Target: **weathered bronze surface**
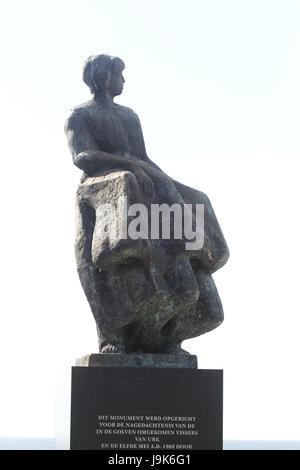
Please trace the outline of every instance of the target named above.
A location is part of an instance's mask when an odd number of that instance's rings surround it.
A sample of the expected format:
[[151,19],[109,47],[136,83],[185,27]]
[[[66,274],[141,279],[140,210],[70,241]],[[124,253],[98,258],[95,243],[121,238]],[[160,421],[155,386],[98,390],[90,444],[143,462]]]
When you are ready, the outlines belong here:
[[[119,58],[106,55],[90,56],[84,66],[83,79],[92,92],[92,99],[74,108],[66,122],[65,129],[74,164],[83,171],[76,198],[77,214],[77,229],[75,249],[79,276],[96,322],[100,353],[157,353],[166,354],[187,353],[181,349],[181,341],[205,333],[219,326],[223,320],[223,308],[211,274],[226,263],[229,255],[227,246],[209,199],[204,193],[173,180],[148,158],[146,151],[140,121],[135,112],[129,108],[114,103],[114,97],[122,93],[124,79],[122,73],[125,64]],[[184,239],[120,238],[120,227],[128,215],[119,215],[119,228],[112,230],[109,218],[103,233],[104,212],[100,209],[105,204],[112,204],[115,208],[125,196],[128,206],[140,202],[150,209],[151,204],[204,204],[204,243],[202,249],[187,251]]]

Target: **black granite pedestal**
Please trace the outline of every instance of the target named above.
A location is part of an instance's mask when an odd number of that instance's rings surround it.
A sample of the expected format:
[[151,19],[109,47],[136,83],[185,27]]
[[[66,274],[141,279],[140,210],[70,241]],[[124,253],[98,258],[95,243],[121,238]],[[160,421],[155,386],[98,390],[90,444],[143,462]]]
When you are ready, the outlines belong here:
[[180,451],[178,450],[222,449],[223,373],[219,370],[199,370],[191,368],[174,368],[96,367],[78,367],[72,367],[71,424],[71,450],[80,449],[117,450]]

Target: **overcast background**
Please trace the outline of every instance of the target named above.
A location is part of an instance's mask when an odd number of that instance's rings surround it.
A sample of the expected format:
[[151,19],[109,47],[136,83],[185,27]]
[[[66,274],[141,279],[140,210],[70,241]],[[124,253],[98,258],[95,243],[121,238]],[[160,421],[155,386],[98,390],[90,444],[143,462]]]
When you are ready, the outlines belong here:
[[120,56],[126,63],[124,92],[116,101],[134,109],[141,118],[148,155],[173,178],[208,193],[229,246],[232,258],[214,277],[224,306],[225,321],[216,331],[184,343],[184,347],[198,356],[199,368],[224,368],[224,439],[300,439],[299,316],[299,269],[300,31],[300,2],[296,0],[150,0],[99,0],[1,1],[1,7],[1,180],[1,365],[0,436],[53,436],[54,429],[56,375],[60,369],[71,366],[77,357],[97,351],[97,338],[93,319],[77,276],[73,250],[74,230],[74,200],[80,172],[72,163],[63,129],[65,119],[73,106],[89,99],[89,91],[81,79],[83,61],[91,54],[105,53]]

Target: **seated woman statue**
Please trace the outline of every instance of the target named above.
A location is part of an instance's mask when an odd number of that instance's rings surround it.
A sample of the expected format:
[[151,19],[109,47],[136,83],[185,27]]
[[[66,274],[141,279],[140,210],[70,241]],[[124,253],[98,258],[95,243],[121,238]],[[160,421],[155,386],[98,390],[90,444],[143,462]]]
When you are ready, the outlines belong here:
[[[114,103],[114,97],[122,93],[124,81],[122,73],[125,66],[121,59],[106,54],[88,57],[83,70],[83,80],[89,87],[92,94],[91,100],[74,108],[66,122],[65,129],[74,164],[84,172],[77,193],[77,228],[75,248],[79,276],[96,322],[100,353],[125,353],[141,352],[156,353],[186,353],[181,348],[182,341],[205,333],[217,327],[223,320],[222,305],[211,274],[224,265],[228,258],[228,249],[210,202],[205,194],[173,180],[149,159],[146,151],[139,117],[130,108]],[[184,238],[168,239],[156,237],[120,237],[118,231],[112,229],[103,209],[108,203],[116,207],[125,200],[128,207],[138,203],[148,208],[163,204],[179,206],[200,204],[204,206],[204,228],[203,243],[200,249],[187,249]],[[119,217],[120,225],[133,219],[124,210]]]

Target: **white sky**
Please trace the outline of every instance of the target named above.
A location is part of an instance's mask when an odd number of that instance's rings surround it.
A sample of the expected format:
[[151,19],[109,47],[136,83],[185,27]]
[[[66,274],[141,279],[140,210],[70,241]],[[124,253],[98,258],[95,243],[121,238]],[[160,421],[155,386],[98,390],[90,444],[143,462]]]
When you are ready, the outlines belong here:
[[118,54],[125,62],[125,89],[118,101],[134,109],[140,115],[149,156],[175,179],[206,192],[211,200],[231,251],[230,262],[214,276],[225,309],[225,323],[214,332],[184,343],[185,348],[198,355],[199,368],[223,368],[225,377],[224,414],[224,438],[229,439],[300,439],[299,314],[299,208],[300,90],[300,1],[284,0],[151,0],[98,0],[2,1],[0,6],[2,51],[1,118],[2,140],[1,229],[1,360],[0,436],[50,436],[54,434],[55,382],[58,369],[74,364],[75,358],[98,350],[93,318],[78,280],[73,251],[74,227],[74,199],[80,172],[72,164],[63,129],[64,120],[73,106],[89,99],[89,91],[81,80],[82,65],[87,56],[97,53]]

